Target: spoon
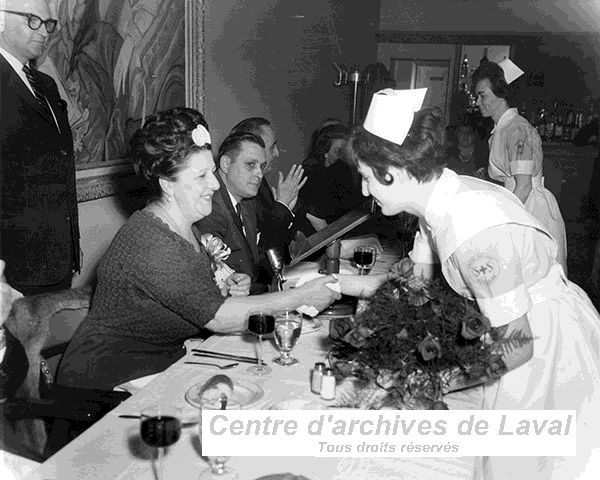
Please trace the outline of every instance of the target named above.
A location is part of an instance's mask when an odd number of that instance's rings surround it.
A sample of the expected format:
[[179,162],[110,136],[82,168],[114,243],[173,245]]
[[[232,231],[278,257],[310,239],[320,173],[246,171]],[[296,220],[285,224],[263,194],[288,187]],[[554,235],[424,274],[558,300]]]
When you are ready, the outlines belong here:
[[185,364],[190,364],[203,365],[216,367],[222,370],[223,370],[231,369],[236,367],[240,364],[238,363],[233,363],[224,365],[220,365],[206,362],[198,362],[186,361]]

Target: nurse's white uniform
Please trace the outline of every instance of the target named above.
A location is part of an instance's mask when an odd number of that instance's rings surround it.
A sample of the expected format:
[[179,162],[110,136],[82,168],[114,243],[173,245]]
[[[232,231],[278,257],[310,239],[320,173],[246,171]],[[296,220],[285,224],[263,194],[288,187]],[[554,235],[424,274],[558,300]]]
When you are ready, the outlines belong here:
[[556,200],[552,193],[543,186],[543,155],[541,139],[535,129],[526,119],[519,115],[515,108],[510,108],[502,115],[495,127],[489,140],[490,151],[488,171],[490,178],[503,183],[506,188],[512,192],[515,187],[514,175],[521,174],[531,175],[532,181],[532,190],[525,203],[525,207],[555,239],[558,249],[558,259],[566,273],[567,247],[565,225]]
[[534,356],[525,364],[483,388],[478,387],[447,395],[445,399],[451,409],[564,409],[577,411],[577,457],[568,457],[402,458],[345,458],[339,460],[336,480],[388,479],[417,480],[483,479],[488,480],[568,480],[596,478],[600,454],[600,317],[587,296],[578,286],[568,281],[556,259],[557,251],[556,243],[540,223],[525,210],[519,199],[505,188],[445,169],[430,198],[410,255],[414,262],[429,263],[440,262],[444,276],[453,289],[463,296],[475,300],[494,327],[500,327],[526,314],[533,337]]
[[526,314],[532,331],[534,348],[533,357],[526,363],[484,389],[484,409],[573,409],[577,411],[577,457],[487,457],[477,468],[476,477],[497,480],[519,479],[536,480],[572,480],[586,470],[591,450],[600,446],[600,317],[587,296],[577,285],[568,281],[556,259],[556,243],[541,225],[523,207],[516,196],[501,187],[470,177],[460,176],[446,169],[440,178],[428,203],[411,258],[416,262],[431,262],[437,255],[446,279],[456,292],[475,301],[494,327],[500,327]]

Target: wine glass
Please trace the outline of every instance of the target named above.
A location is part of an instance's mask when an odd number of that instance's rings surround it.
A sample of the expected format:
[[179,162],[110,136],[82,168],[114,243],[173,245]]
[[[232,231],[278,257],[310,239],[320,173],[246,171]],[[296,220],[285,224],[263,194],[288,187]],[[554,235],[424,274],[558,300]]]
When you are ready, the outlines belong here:
[[275,326],[274,335],[276,344],[280,351],[280,356],[273,361],[281,366],[289,366],[298,363],[298,360],[289,354],[297,342],[301,333],[302,325],[302,315],[294,311],[286,311],[277,315],[275,319]]
[[140,434],[144,443],[152,448],[156,449],[156,458],[153,462],[153,466],[157,480],[162,479],[162,462],[165,448],[177,442],[181,435],[181,430],[180,411],[176,407],[155,405],[142,409],[140,417]]
[[[206,456],[201,453],[201,454],[206,460],[210,468],[210,469],[202,472],[199,477],[199,480],[238,480],[238,474],[225,464],[231,458],[228,456]],[[201,448],[202,450],[202,409],[211,409],[202,402],[201,401],[200,412],[200,416],[198,424],[198,431]]]
[[376,250],[374,247],[366,246],[358,246],[354,251],[354,260],[359,270],[359,275],[367,275],[370,271],[374,265],[376,260]]
[[272,370],[271,368],[263,364],[262,357],[262,343],[263,335],[273,333],[275,321],[274,317],[270,315],[266,315],[261,313],[262,314],[250,315],[248,321],[248,331],[253,334],[258,336],[257,353],[257,365],[250,366],[246,371],[254,375],[268,375]]

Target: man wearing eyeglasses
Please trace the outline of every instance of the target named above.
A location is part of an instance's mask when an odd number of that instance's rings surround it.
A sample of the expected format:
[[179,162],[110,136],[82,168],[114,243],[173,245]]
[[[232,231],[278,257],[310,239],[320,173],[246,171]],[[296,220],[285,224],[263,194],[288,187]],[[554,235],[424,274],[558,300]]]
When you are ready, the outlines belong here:
[[78,218],[72,134],[69,126],[65,102],[61,99],[56,85],[52,78],[36,70],[35,63],[43,54],[49,37],[57,28],[57,21],[51,18],[46,0],[0,0],[0,252],[0,256],[7,264],[5,275],[8,282],[25,295],[70,288],[73,273],[80,269]]

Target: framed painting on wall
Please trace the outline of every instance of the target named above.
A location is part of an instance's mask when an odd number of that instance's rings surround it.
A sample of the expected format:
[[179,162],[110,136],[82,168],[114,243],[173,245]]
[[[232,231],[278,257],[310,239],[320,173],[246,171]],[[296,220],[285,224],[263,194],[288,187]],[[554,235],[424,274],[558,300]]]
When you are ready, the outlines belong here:
[[122,193],[140,186],[127,157],[129,141],[133,132],[141,126],[145,118],[154,112],[185,104],[197,108],[203,108],[203,0],[132,0],[124,2],[111,0],[49,0],[53,17],[59,19],[59,27],[48,40],[46,54],[38,63],[38,68],[55,79],[62,98],[66,101],[73,135],[79,202]]

